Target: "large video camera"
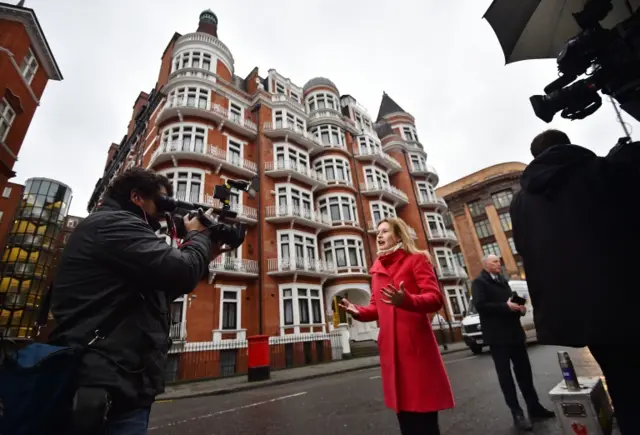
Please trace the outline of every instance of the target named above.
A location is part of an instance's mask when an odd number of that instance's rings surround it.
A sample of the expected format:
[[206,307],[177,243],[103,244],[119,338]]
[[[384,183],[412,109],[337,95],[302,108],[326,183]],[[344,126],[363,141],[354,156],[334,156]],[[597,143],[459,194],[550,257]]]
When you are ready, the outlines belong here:
[[[215,186],[213,197],[221,202],[222,208],[213,208],[206,205],[179,200],[162,195],[155,201],[159,211],[164,212],[167,217],[167,233],[173,238],[183,239],[186,235],[183,219],[185,215],[198,218],[203,225],[208,228],[211,240],[230,249],[235,249],[243,243],[246,233],[246,225],[233,220],[237,217],[237,212],[231,209],[230,197],[233,189],[247,192],[250,198],[254,198],[259,189],[259,179],[256,175],[251,181],[237,180],[227,180],[224,184]],[[213,212],[210,216],[204,212],[211,208]]]
[[[613,29],[605,29],[599,24],[613,8],[611,0],[589,0],[581,12],[573,14],[575,20],[583,30],[576,36],[568,40],[557,58],[558,70],[561,76],[543,89],[546,95],[535,95],[529,98],[536,116],[547,123],[551,122],[555,114],[561,110],[561,117],[572,120],[582,119],[594,113],[603,103],[598,91],[617,100],[621,108],[635,119],[640,121],[640,9],[633,12],[630,17],[616,25]],[[585,74],[589,68],[593,68],[586,78],[574,82],[580,75]]]

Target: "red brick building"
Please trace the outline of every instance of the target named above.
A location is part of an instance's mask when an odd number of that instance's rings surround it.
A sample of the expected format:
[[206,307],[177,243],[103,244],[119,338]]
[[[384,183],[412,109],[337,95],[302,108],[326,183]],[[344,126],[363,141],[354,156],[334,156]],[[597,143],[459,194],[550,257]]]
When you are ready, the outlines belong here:
[[438,194],[445,198],[450,208],[450,215],[446,217],[450,228],[454,229],[460,242],[453,252],[468,271],[471,278],[477,277],[482,272],[482,257],[493,253],[502,259],[504,276],[525,278],[523,262],[516,250],[512,234],[512,226],[509,208],[514,194],[520,189],[519,180],[527,165],[517,162],[508,162],[487,167],[437,189]]
[[49,80],[62,80],[62,76],[35,13],[32,9],[16,5],[0,2],[0,193],[4,188],[8,180],[14,176],[13,168],[32,119]]
[[[464,271],[455,264],[451,247],[456,244],[455,234],[444,227],[441,214],[448,206],[434,191],[439,176],[427,162],[427,153],[418,137],[414,118],[384,93],[376,120],[350,95],[341,94],[333,81],[317,77],[300,86],[273,68],[262,76],[256,68],[244,78],[236,74],[232,52],[217,36],[217,17],[210,11],[202,12],[197,32],[173,36],[163,54],[157,85],[150,93],[141,93],[135,102],[127,135],[120,144],[110,146],[105,170],[90,201],[89,212],[95,207],[108,184],[121,171],[135,165],[154,169],[170,178],[178,198],[205,204],[219,204],[212,196],[214,187],[226,179],[250,179],[257,175],[262,186],[255,200],[237,192],[232,198],[232,208],[249,227],[245,243],[235,252],[226,254],[212,262],[208,278],[191,294],[174,301],[173,351],[179,354],[210,342],[227,350],[243,344],[246,337],[257,334],[270,335],[272,343],[289,342],[302,350],[313,339],[315,348],[337,324],[354,341],[377,340],[377,324],[364,324],[334,313],[334,301],[344,296],[361,305],[369,302],[371,289],[368,271],[376,256],[375,233],[377,222],[387,216],[399,216],[407,222],[420,249],[432,248],[443,289],[463,289]],[[445,319],[452,320],[449,307],[442,312]]]

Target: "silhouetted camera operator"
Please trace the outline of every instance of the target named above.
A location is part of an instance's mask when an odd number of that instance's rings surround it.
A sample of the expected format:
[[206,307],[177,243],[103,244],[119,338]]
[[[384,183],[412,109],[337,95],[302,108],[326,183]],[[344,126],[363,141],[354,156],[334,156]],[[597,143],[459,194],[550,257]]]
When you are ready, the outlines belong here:
[[640,355],[635,347],[640,340],[640,329],[637,318],[640,301],[637,273],[640,262],[640,203],[637,198],[640,178],[640,144],[622,140],[603,158],[588,149],[572,144],[564,132],[549,130],[538,135],[531,144],[531,152],[534,158],[522,174],[520,191],[512,201],[511,212],[515,245],[524,262],[534,315],[538,340],[542,344],[589,348],[604,373],[622,435],[637,433],[635,418],[640,402],[637,391],[640,387]]
[[172,187],[166,177],[141,168],[133,168],[116,177],[106,192],[103,204],[80,224],[71,235],[58,267],[52,291],[52,312],[57,324],[48,341],[53,344],[84,347],[91,343],[81,361],[78,371],[78,388],[73,421],[74,433],[90,433],[129,434],[146,434],[150,409],[156,395],[164,391],[164,366],[169,346],[169,307],[172,300],[193,290],[206,272],[209,262],[222,251],[217,243],[211,242],[208,231],[196,217],[184,216],[184,226],[187,232],[179,249],[172,247],[156,235],[162,214],[156,204],[160,195],[173,196]]

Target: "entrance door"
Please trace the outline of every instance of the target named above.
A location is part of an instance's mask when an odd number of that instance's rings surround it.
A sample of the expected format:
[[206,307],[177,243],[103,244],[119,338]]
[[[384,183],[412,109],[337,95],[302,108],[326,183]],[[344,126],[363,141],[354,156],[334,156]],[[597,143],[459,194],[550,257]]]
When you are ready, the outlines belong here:
[[[346,314],[343,310],[339,309],[339,323],[348,325],[350,337],[350,340],[356,341],[377,340],[377,322],[360,322],[356,320],[350,315]],[[351,294],[345,292],[343,296],[335,296],[339,304],[343,298],[348,298],[350,302],[361,305],[367,305],[368,302],[364,301],[361,297],[360,299],[356,291]]]

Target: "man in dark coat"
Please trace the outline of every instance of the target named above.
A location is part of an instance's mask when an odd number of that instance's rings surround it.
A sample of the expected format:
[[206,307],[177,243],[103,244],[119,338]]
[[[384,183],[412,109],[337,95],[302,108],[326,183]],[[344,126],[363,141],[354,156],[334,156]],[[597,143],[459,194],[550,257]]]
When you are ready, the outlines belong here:
[[640,338],[640,329],[635,321],[640,300],[635,273],[640,263],[640,251],[637,246],[640,236],[640,202],[637,198],[640,163],[640,144],[622,142],[605,157],[599,157],[589,150],[571,143],[567,135],[557,130],[549,130],[537,136],[531,144],[532,161],[521,176],[521,190],[512,201],[511,212],[515,245],[523,260],[533,307],[538,340],[543,344],[579,347],[587,346],[603,371],[622,434],[635,433],[634,413],[640,408],[640,377],[637,372],[640,362],[640,357],[635,347]]
[[[169,347],[169,307],[172,300],[193,290],[205,273],[209,263],[220,249],[209,240],[208,232],[196,218],[183,222],[188,232],[181,249],[175,249],[154,233],[159,227],[159,214],[155,201],[158,195],[172,195],[172,187],[166,177],[141,168],[134,168],[115,178],[107,190],[103,204],[78,225],[70,237],[59,264],[52,291],[52,313],[57,324],[49,339],[49,343],[66,346],[83,346],[93,339],[96,330],[111,321],[115,328],[107,337],[97,339],[83,358],[78,375],[79,390],[88,398],[93,390],[103,391],[111,397],[112,405],[107,424],[107,434],[146,434],[150,409],[156,395],[164,391],[164,365]],[[84,432],[90,429],[80,429],[76,420],[75,430]]]
[[533,383],[532,372],[526,346],[526,335],[522,327],[520,318],[525,314],[526,308],[511,301],[512,291],[507,281],[501,274],[501,263],[499,257],[491,254],[484,259],[484,270],[472,283],[472,295],[474,304],[480,317],[481,326],[484,340],[489,346],[504,397],[512,413],[515,425],[520,429],[531,430],[532,426],[519,404],[511,368],[513,362],[513,371],[527,405],[530,419],[544,419],[553,417],[554,413],[546,409],[539,403],[539,399]]

